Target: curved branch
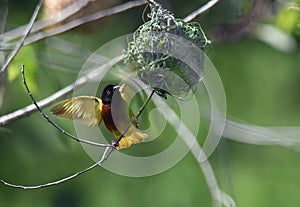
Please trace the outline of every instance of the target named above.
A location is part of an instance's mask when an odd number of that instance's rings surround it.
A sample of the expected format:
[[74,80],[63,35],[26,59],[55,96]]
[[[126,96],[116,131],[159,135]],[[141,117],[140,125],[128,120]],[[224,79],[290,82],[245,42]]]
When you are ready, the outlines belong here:
[[192,13],[185,17],[184,20],[185,22],[189,22],[193,20],[199,16],[200,15],[207,11],[219,2],[221,0],[211,0],[204,5],[198,9],[196,10]]
[[[49,37],[62,33],[82,25],[102,18],[111,16],[128,10],[132,8],[133,8],[146,4],[147,0],[135,0],[137,1],[132,1],[113,7],[106,10],[103,10],[87,16],[77,19],[55,28],[33,34],[27,38],[23,44],[28,45],[43,39]],[[2,45],[1,47],[6,50],[10,49],[13,46],[5,44],[7,45]]]
[[53,126],[58,130],[64,134],[72,139],[82,143],[89,144],[94,146],[103,147],[111,147],[111,145],[107,144],[102,144],[82,139],[79,138],[74,136],[63,129],[57,124],[50,119],[44,112],[37,103],[31,92],[29,88],[26,80],[24,68],[26,66],[22,65],[22,69],[21,71],[22,75],[23,83],[25,87],[27,92],[32,100],[33,103],[42,116]]
[[[209,190],[214,202],[215,206],[236,207],[236,205],[232,197],[221,190],[218,184],[218,182],[213,169],[209,161],[207,156],[204,151],[201,147],[197,139],[193,133],[184,123],[179,121],[180,119],[169,105],[165,102],[160,99],[153,99],[153,103],[158,107],[164,109],[165,114],[174,114],[173,119],[181,123],[181,127],[185,129],[183,134],[177,133],[180,137],[186,144],[190,149],[192,154],[197,161],[203,173]],[[170,125],[176,129],[177,125],[170,121]]]
[[[75,87],[77,88],[81,86],[90,80],[97,76],[102,69],[111,65],[121,60],[123,58],[122,56],[113,59],[96,70],[78,79],[73,83],[60,90],[44,99],[36,103],[42,108],[43,108],[51,104],[56,101],[60,98],[68,94],[73,91]],[[0,119],[0,126],[8,123],[17,119],[29,116],[30,115],[34,112],[38,111],[38,110],[34,104],[32,104],[6,115],[1,116]]]
[[27,186],[15,184],[10,183],[3,180],[0,180],[4,185],[9,186],[15,188],[20,188],[26,190],[30,190],[35,189],[42,188],[50,186],[57,185],[66,181],[70,180],[91,170],[98,166],[102,166],[103,163],[109,156],[114,150],[114,148],[106,147],[105,151],[104,151],[100,160],[96,163],[74,174],[59,180],[44,184],[33,186]]
[[[80,1],[76,1],[72,4],[62,10],[49,18],[49,19],[44,20],[44,19],[37,21],[34,23],[32,28],[31,33],[34,33],[45,28],[50,27],[63,21],[77,12],[87,5],[90,2],[95,0],[82,0]],[[1,37],[2,37],[2,41],[5,43],[11,41],[20,37],[24,33],[26,29],[26,25],[24,25],[16,28],[4,33]]]
[[[41,39],[57,34],[58,34],[85,23],[101,18],[125,11],[131,8],[143,5],[148,1],[145,0],[137,0],[120,5],[107,10],[98,12],[92,15],[75,20],[61,27],[59,27],[48,32],[35,34],[34,36],[28,38],[25,42],[25,44],[30,44]],[[84,77],[76,82],[69,85],[50,96],[38,102],[38,105],[42,108],[47,106],[51,104],[60,98],[70,93],[74,88],[86,83],[90,79],[84,80]],[[0,116],[0,126],[8,123],[14,120],[24,117],[28,116],[32,113],[38,111],[34,104],[28,106],[6,115]],[[198,15],[206,11],[218,2],[220,0],[212,0],[197,10]],[[193,14],[187,16],[184,20],[187,21],[193,19],[190,17],[195,16],[196,12],[191,13]]]

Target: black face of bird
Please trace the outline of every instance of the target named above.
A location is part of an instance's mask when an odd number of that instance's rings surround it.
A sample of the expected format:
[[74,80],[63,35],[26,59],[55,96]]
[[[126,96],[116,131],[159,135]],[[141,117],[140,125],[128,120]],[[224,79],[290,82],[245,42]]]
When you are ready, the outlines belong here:
[[119,86],[115,85],[107,85],[103,90],[101,98],[102,99],[102,103],[105,104],[111,104],[112,98],[115,91],[115,90],[119,88]]

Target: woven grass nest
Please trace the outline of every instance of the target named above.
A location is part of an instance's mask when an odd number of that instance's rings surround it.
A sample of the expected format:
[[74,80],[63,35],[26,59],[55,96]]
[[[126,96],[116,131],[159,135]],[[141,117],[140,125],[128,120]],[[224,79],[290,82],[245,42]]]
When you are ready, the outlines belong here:
[[180,19],[176,19],[171,12],[163,8],[160,4],[154,2],[150,4],[150,13],[146,14],[149,20],[142,25],[133,33],[133,37],[129,42],[125,57],[125,63],[133,66],[137,71],[138,77],[146,84],[152,87],[157,94],[165,98],[169,95],[179,98],[184,98],[190,92],[194,92],[197,84],[201,80],[204,62],[204,48],[209,42],[199,24],[195,22],[191,23],[187,23]]

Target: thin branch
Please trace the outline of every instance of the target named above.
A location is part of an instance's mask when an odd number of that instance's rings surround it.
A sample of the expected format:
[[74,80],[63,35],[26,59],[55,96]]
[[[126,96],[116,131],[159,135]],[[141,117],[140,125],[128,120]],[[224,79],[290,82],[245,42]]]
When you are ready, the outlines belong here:
[[150,4],[154,4],[156,3],[152,0],[148,0],[146,1]]
[[[42,101],[38,102],[38,105],[42,108],[47,106],[69,93],[76,87],[81,85],[87,82],[88,80],[89,79],[84,80],[84,76],[82,81],[82,79],[78,80],[76,84],[74,83],[64,88],[52,95],[47,98],[43,99]],[[8,123],[14,120],[24,117],[28,116],[37,110],[33,103],[31,105],[6,115],[0,117],[0,126]],[[145,4],[146,1],[140,0],[137,1],[134,1],[123,4],[110,9],[93,14],[94,17],[94,15],[98,16],[97,18],[107,17],[105,16],[107,15],[112,15],[129,9],[135,7]],[[63,32],[62,27],[58,28],[49,32],[50,33],[36,34],[35,36],[31,37],[31,40],[27,42],[25,42],[25,44],[29,44],[39,40],[46,37]],[[73,21],[68,24],[74,24],[75,26],[74,22],[81,21],[85,18],[88,18],[86,17]],[[209,3],[213,1],[211,1],[202,7],[200,9],[204,7],[208,8]],[[190,15],[185,18],[186,21],[190,19]],[[208,9],[201,9],[206,11]],[[78,26],[81,24],[77,25]]]
[[[38,102],[38,105],[42,108],[47,106],[54,102],[63,96],[69,93],[77,86],[79,86],[85,83],[90,79],[86,77],[83,77],[83,78],[79,80],[75,83],[71,84],[52,95],[47,98],[43,99],[42,101]],[[6,115],[0,117],[0,126],[8,123],[14,120],[24,117],[28,116],[37,110],[34,104],[31,104],[31,105]],[[117,6],[108,10],[103,11],[93,14],[94,15],[98,16],[98,18],[106,17],[106,15],[112,15],[119,12],[125,11],[131,8],[142,5],[146,2],[144,1],[134,1],[132,2],[128,2],[128,3]],[[43,35],[45,36],[40,36],[39,39],[34,39],[34,37],[32,37],[31,41],[26,43],[25,41],[25,44],[29,44],[42,38],[44,38],[47,36],[51,36],[51,34],[47,33]],[[62,27],[60,27],[53,31],[53,35],[57,33],[61,29],[58,29]],[[69,23],[75,24],[74,23],[74,22],[81,21],[86,17],[82,18]],[[210,5],[208,2],[207,4],[202,7],[200,9],[204,7],[209,8],[206,5]],[[189,19],[190,14],[186,19]],[[62,32],[64,31],[61,31],[58,33]]]
[[1,34],[4,33],[6,25],[6,23],[8,12],[8,0],[3,0],[0,4],[0,42],[4,41],[3,40],[3,39]]
[[176,131],[180,137],[187,145],[190,149],[194,157],[197,161],[203,172],[204,177],[211,195],[216,205],[213,206],[223,206],[219,204],[222,204],[227,207],[235,207],[236,205],[233,199],[227,194],[220,189],[220,188],[212,167],[209,162],[208,158],[199,143],[193,132],[181,121],[179,116],[177,116],[173,109],[165,102],[160,99],[153,99],[153,103],[159,108],[163,108],[166,114],[173,114],[172,121],[168,123],[176,129],[178,127],[176,123],[181,123],[180,128],[184,130]]
[[185,22],[189,22],[193,20],[199,16],[200,15],[207,11],[220,1],[221,0],[211,0],[204,5],[187,16],[183,19]]
[[6,60],[0,71],[0,76],[5,72],[8,66],[11,62],[24,43],[25,40],[29,34],[31,30],[35,20],[40,10],[44,0],[40,0],[37,5],[32,16],[30,21],[27,26],[25,31],[22,37],[18,43],[15,47],[14,49]]
[[195,143],[191,149],[191,151],[194,157],[197,161],[202,170],[205,179],[211,195],[213,199],[214,202],[216,202],[214,206],[218,206],[235,207],[236,205],[234,199],[229,195],[222,191],[219,186],[212,167],[207,158],[203,163],[200,158],[200,153],[202,156],[206,156],[198,141],[195,141]]
[[111,147],[111,145],[107,144],[103,144],[97,143],[82,139],[76,137],[67,132],[50,119],[43,111],[37,103],[30,90],[27,84],[24,71],[24,65],[22,65],[22,76],[23,82],[28,93],[31,98],[33,103],[37,109],[46,120],[53,126],[58,130],[69,137],[79,142],[95,146],[102,147]]
[[[2,116],[0,118],[0,126],[2,126],[9,123],[13,121],[21,118],[30,116],[30,115],[38,110],[35,106],[34,104],[30,104],[30,105],[18,110]],[[77,86],[76,83],[73,83],[69,85],[53,94],[42,100],[36,103],[42,108],[43,108],[53,103],[59,99],[60,98],[72,92],[75,87]]]
[[145,4],[145,0],[136,0],[138,1],[133,1],[119,5],[115,7],[102,11],[83,17],[72,21],[61,26],[45,32],[41,32],[30,37],[28,39],[25,43],[26,44],[31,44],[42,39],[62,33],[82,25],[102,18],[111,16],[115,14],[123,12],[135,7],[137,7]]
[[[155,92],[155,90],[153,89],[148,97],[144,103],[139,110],[137,114],[134,118],[136,120],[138,120],[139,117],[145,108],[147,104],[148,104]],[[131,121],[127,127],[117,139],[113,141],[112,146],[114,147],[118,147],[121,140],[125,135],[129,129],[133,124]]]
[[262,145],[276,145],[284,147],[295,151],[299,153],[300,151],[300,126],[275,126],[265,127],[249,124],[242,121],[237,122],[233,120],[227,118],[226,121],[224,130],[223,134],[224,138],[235,141],[249,144]]
[[[97,76],[101,71],[110,66],[113,65],[123,59],[123,56],[121,56],[113,59],[108,62],[100,67],[96,70],[78,79],[73,83],[65,87],[53,94],[42,100],[36,103],[41,107],[39,108],[43,108],[53,103],[59,99],[60,98],[70,93],[75,89],[73,88],[78,88]],[[34,104],[32,104],[6,115],[1,116],[0,119],[0,126],[3,125],[10,123],[10,122],[20,118],[26,117],[30,115],[38,110]]]
[[[59,12],[46,19],[39,20],[34,23],[32,28],[31,33],[34,33],[45,28],[50,27],[63,21],[74,14],[81,10],[84,7],[90,2],[95,0],[82,0],[80,1],[76,1]],[[20,26],[15,29],[13,29],[3,34],[2,37],[4,43],[8,42],[20,37],[24,33],[26,29],[26,25],[22,26]]]
[[[56,181],[44,184],[32,186],[26,186],[17,184],[13,184],[5,181],[4,180],[0,180],[4,185],[9,186],[15,188],[20,188],[26,190],[36,189],[41,188],[57,185],[64,182],[72,179],[93,169],[99,165],[101,166],[102,164],[110,155],[115,149],[110,145],[104,145],[96,143],[94,143],[84,140],[79,139],[67,133],[63,132],[65,131],[52,121],[49,118],[42,110],[38,105],[35,100],[27,84],[25,75],[24,70],[24,65],[22,65],[22,72],[23,82],[25,86],[27,91],[31,98],[35,106],[40,112],[45,119],[56,128],[68,136],[76,140],[81,142],[98,146],[106,146],[105,150],[102,155],[101,159],[96,163],[88,167],[83,170],[76,173],[72,175]],[[151,99],[155,92],[153,89],[151,93],[148,97],[142,106],[139,110],[137,114],[134,118],[137,120],[143,111],[144,109]],[[131,125],[133,124],[131,123],[126,130],[123,131],[121,135],[117,140],[116,145],[122,139]]]
[[65,178],[52,182],[40,185],[32,186],[17,185],[15,184],[9,183],[3,180],[0,180],[4,185],[9,186],[15,188],[19,188],[27,190],[34,189],[42,188],[51,186],[59,184],[72,179],[89,171],[100,165],[101,166],[106,159],[107,161],[107,159],[114,150],[114,148],[108,147],[106,147],[105,151],[104,151],[100,160],[96,163],[90,166],[85,169],[74,174]]
[[[132,8],[138,7],[145,4],[147,2],[144,0],[135,0],[137,1],[132,1],[122,4],[106,10],[100,11],[90,15],[74,20],[63,25],[46,31],[39,32],[28,37],[24,43],[26,45],[28,45],[43,39],[49,37],[62,33],[77,27],[93,21],[98,20],[102,18],[111,16],[128,10]],[[2,47],[7,50],[8,48],[9,50],[9,45],[3,45]]]

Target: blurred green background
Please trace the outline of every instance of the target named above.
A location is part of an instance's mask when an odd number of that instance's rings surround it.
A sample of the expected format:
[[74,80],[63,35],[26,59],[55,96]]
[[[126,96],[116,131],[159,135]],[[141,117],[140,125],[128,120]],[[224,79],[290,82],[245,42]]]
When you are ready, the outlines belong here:
[[[258,1],[254,4],[248,0],[230,1],[224,0],[206,13],[196,19],[203,27],[212,43],[207,49],[207,53],[218,71],[223,82],[226,94],[228,115],[255,124],[265,126],[300,126],[300,48],[300,1]],[[35,206],[43,207],[82,206],[88,207],[101,206],[212,206],[212,200],[201,170],[192,154],[188,153],[186,157],[170,170],[154,176],[141,178],[124,177],[107,171],[99,167],[69,182],[43,189],[25,191],[0,185],[0,206],[18,207]],[[37,100],[44,98],[76,80],[77,74],[89,54],[87,51],[94,51],[110,40],[132,32],[143,22],[141,16],[145,6],[142,6],[84,26],[22,48],[10,66],[5,78],[0,80],[0,84],[4,91],[0,111],[1,116],[28,105],[32,102],[23,87],[20,71],[20,65],[25,64],[27,69],[28,83]],[[278,146],[261,146],[245,144],[222,139],[213,155],[209,159],[212,165],[221,189],[231,195],[240,207],[265,206],[298,206],[300,202],[300,157],[298,153]],[[93,162],[78,143],[69,140],[45,121],[38,112],[29,116],[0,127],[0,178],[15,183],[34,185],[52,181],[62,178],[93,164]],[[6,25],[6,31],[28,23],[37,1],[12,0],[8,2],[9,9]],[[170,0],[165,3],[175,15],[181,19],[206,2],[198,0]],[[77,46],[77,50],[59,51],[60,41],[72,43]],[[65,129],[72,132],[73,128],[71,121],[57,119],[50,116]],[[142,148],[151,152],[156,151],[150,143],[144,143]],[[284,31],[285,37],[277,38],[277,31]],[[128,153],[134,153],[139,144],[127,150]],[[121,0],[112,3],[121,4]],[[49,107],[44,110],[49,114]]]

